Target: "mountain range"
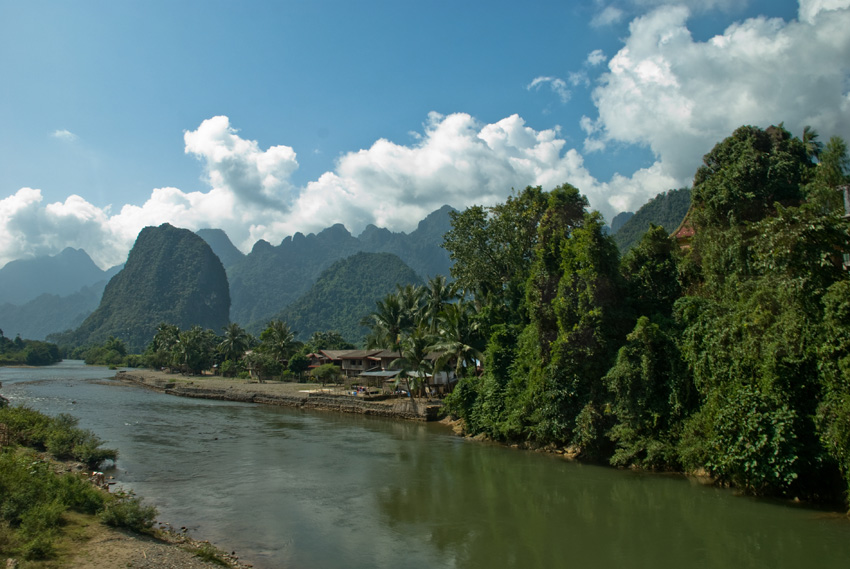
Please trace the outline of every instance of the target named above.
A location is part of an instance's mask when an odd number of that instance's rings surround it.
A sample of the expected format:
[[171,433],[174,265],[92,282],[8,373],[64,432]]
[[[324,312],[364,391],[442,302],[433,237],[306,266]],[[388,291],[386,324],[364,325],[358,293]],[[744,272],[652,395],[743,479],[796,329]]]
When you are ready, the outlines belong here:
[[[444,234],[451,228],[451,207],[445,206],[424,218],[410,234],[397,233],[370,225],[356,238],[342,225],[335,225],[315,234],[296,233],[276,246],[260,240],[247,255],[238,250],[221,229],[202,229],[195,232],[218,259],[225,271],[230,302],[229,319],[252,331],[261,330],[270,319],[283,318],[304,337],[317,330],[336,329],[351,334],[351,339],[361,338],[363,331],[357,323],[362,315],[341,320],[326,307],[358,302],[368,313],[375,301],[394,289],[396,283],[422,282],[438,274],[448,275],[451,267],[449,255],[441,246]],[[99,269],[84,251],[70,248],[53,257],[13,261],[0,269],[0,327],[7,336],[18,334],[29,339],[42,339],[51,334],[78,328],[100,306],[106,283],[123,268],[119,266],[106,271]],[[639,240],[651,221],[673,231],[684,216],[691,198],[688,189],[663,192],[634,213],[626,212],[612,220],[612,233],[623,253]],[[350,263],[338,263],[360,253],[389,253],[394,257],[375,257]],[[169,274],[168,260],[160,253],[157,261],[150,257],[146,262],[157,266],[165,264],[164,273]],[[384,271],[400,277],[393,283],[385,282],[372,273]],[[326,318],[319,323],[311,314],[325,314]],[[143,271],[137,271],[136,278],[143,278]],[[88,324],[89,336],[95,328]],[[79,340],[82,336],[62,336]],[[355,299],[361,292],[364,299]]]
[[[277,247],[263,240],[257,242],[249,254],[231,264],[226,263],[231,295],[231,320],[245,326],[265,323],[308,291],[322,272],[335,262],[360,252],[375,253],[391,253],[397,256],[423,280],[440,274],[448,276],[451,264],[448,252],[442,248],[443,236],[451,227],[450,212],[455,211],[450,206],[444,206],[424,218],[410,234],[396,233],[369,224],[358,238],[354,236],[340,223],[315,234],[305,235],[298,233],[283,240]],[[214,251],[227,250],[227,243],[219,238],[207,240]]]

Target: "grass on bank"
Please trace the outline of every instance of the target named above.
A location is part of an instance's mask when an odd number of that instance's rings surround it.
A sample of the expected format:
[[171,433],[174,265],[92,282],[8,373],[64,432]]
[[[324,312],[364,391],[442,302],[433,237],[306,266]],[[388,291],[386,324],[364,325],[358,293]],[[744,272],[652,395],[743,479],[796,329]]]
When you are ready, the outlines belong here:
[[84,517],[96,518],[106,525],[142,533],[151,532],[157,511],[153,506],[146,506],[132,494],[111,494],[93,486],[84,473],[68,472],[54,460],[76,460],[95,470],[104,460],[116,460],[116,450],[101,448],[101,441],[93,433],[78,428],[76,419],[67,415],[51,417],[25,407],[0,407],[0,522],[0,559],[11,557],[26,560],[28,568],[62,566],[52,563],[74,543],[74,535],[79,536]]

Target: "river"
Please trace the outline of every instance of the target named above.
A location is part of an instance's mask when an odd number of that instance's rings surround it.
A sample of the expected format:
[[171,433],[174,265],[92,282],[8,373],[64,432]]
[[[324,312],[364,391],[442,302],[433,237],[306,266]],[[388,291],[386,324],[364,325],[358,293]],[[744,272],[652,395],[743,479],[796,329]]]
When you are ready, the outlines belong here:
[[439,425],[266,406],[174,397],[111,381],[115,372],[71,361],[46,368],[0,368],[1,393],[11,400],[51,414],[70,412],[120,453],[116,467],[108,471],[120,484],[159,507],[159,519],[237,553],[260,569],[387,568],[620,568],[699,567],[846,568],[850,562],[850,523],[845,516],[787,504],[736,496],[730,491],[702,486],[684,478],[625,471],[568,462],[560,458],[461,439]]

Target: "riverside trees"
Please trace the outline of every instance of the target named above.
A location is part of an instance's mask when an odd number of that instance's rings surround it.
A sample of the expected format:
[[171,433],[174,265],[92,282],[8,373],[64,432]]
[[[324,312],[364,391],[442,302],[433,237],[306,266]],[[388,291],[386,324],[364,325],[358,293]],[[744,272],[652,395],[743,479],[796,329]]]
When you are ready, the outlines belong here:
[[[850,409],[848,292],[850,284],[840,258],[850,241],[834,186],[848,182],[846,144],[835,138],[815,157],[810,133],[808,146],[781,127],[742,127],[712,150],[695,176],[688,222],[695,230],[692,246],[683,250],[659,228],[651,228],[623,260],[578,189],[565,185],[546,193],[531,187],[493,208],[474,207],[457,214],[445,244],[455,262],[454,278],[479,309],[478,317],[486,342],[484,376],[462,378],[448,403],[463,420],[468,431],[511,442],[570,447],[575,454],[620,465],[708,471],[720,479],[755,493],[829,499],[841,492],[834,483],[844,476],[844,490],[850,489]],[[519,227],[515,240],[503,227]]]

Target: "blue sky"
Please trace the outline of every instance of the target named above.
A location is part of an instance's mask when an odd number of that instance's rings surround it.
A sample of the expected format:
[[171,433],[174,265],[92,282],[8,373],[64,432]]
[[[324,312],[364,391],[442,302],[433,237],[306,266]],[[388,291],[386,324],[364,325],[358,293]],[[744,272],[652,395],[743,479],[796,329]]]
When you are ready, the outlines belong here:
[[220,226],[243,251],[261,237],[275,244],[295,231],[312,232],[340,221],[356,234],[368,223],[408,232],[425,215],[447,202],[457,208],[503,201],[513,188],[569,182],[578,187],[608,219],[621,210],[634,210],[658,192],[688,184],[703,154],[740,124],[765,126],[782,121],[795,133],[810,123],[826,138],[834,134],[850,139],[850,0],[752,1],[599,0],[583,2],[441,2],[377,1],[261,2],[185,1],[23,2],[0,0],[0,262],[56,252],[67,246],[84,247],[102,267],[123,261],[140,227],[167,222],[191,229]]

